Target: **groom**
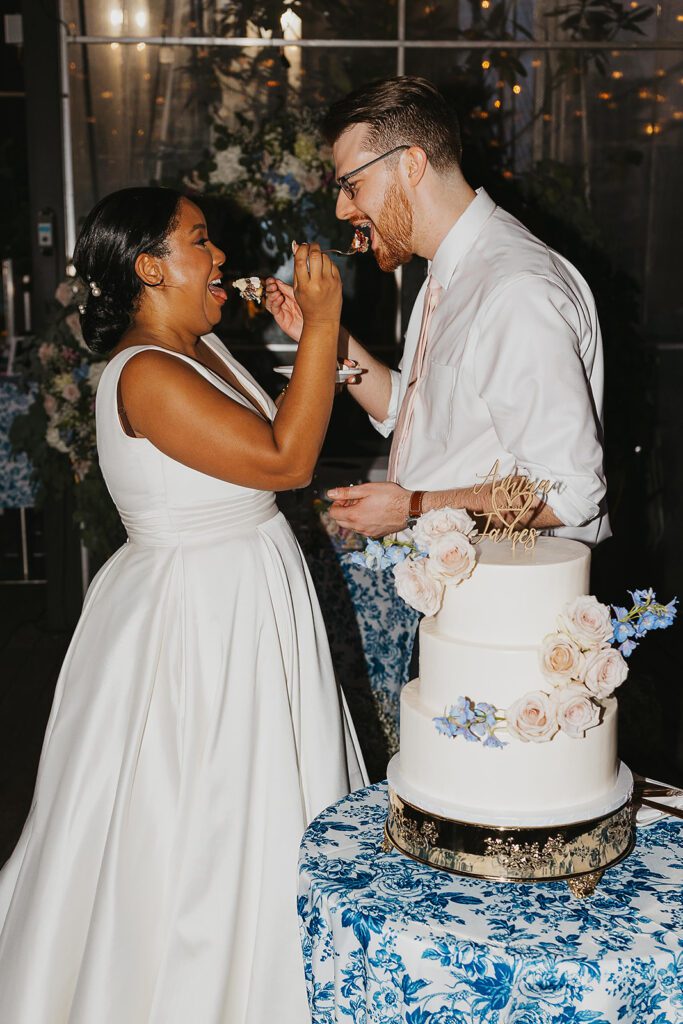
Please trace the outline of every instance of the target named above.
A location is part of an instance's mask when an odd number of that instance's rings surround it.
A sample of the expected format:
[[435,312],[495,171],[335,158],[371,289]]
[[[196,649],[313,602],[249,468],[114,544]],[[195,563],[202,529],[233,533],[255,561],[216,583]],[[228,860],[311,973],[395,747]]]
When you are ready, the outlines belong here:
[[[393,433],[387,482],[332,489],[331,515],[342,525],[373,537],[396,531],[427,510],[448,505],[484,515],[492,509],[492,485],[485,477],[497,462],[500,475],[519,473],[556,482],[545,501],[536,501],[518,523],[594,544],[610,534],[605,501],[601,424],[603,373],[601,338],[593,296],[577,270],[493,202],[482,188],[475,192],[462,176],[460,135],[457,119],[435,87],[422,78],[398,77],[366,85],[330,107],[325,123],[326,136],[333,147],[339,191],[336,212],[339,218],[370,229],[372,253],[381,269],[390,272],[417,255],[429,260],[429,274],[415,302],[408,326],[400,372],[387,368],[343,330],[339,352],[366,370],[350,391],[383,436]],[[294,338],[300,328],[291,289],[271,279],[267,286],[267,305],[282,328]]]

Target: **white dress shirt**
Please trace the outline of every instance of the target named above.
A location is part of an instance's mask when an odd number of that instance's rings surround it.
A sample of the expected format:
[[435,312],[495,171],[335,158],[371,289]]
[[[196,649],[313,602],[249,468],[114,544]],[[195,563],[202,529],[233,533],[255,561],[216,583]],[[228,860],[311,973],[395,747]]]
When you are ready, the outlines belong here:
[[[585,281],[571,264],[531,234],[520,222],[496,205],[482,188],[474,199],[441,242],[429,269],[444,290],[431,322],[423,373],[418,383],[412,420],[398,466],[398,482],[407,489],[440,490],[471,486],[482,481],[498,459],[501,475],[517,471],[556,482],[547,502],[565,526],[544,532],[595,543],[611,534],[606,512],[602,441],[603,361],[601,337],[594,300]],[[392,390],[387,419],[371,423],[386,437],[393,431],[419,334],[426,282],[417,297],[406,333],[401,372],[392,370]]]

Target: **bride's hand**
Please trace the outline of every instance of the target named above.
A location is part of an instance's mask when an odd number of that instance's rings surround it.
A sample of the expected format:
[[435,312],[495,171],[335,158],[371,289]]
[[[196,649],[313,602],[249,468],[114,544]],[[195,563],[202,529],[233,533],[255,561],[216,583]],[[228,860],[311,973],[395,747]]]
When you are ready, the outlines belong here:
[[341,281],[338,269],[329,257],[322,252],[318,243],[302,243],[296,247],[295,254],[294,283],[294,296],[303,317],[303,326],[310,324],[329,326],[336,325],[333,340],[337,343],[342,301],[342,292]]
[[273,316],[277,325],[289,338],[298,343],[300,339],[303,326],[303,317],[291,286],[276,278],[270,277],[266,279],[266,292],[265,307]]

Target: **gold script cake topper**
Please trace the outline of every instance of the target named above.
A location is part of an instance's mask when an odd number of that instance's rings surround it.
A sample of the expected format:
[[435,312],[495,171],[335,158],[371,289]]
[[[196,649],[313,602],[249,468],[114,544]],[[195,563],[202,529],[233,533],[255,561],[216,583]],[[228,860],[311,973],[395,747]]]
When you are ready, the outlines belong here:
[[539,532],[532,527],[517,528],[530,510],[538,505],[546,502],[548,494],[554,485],[551,481],[534,479],[521,475],[510,474],[500,478],[499,460],[497,460],[481,483],[473,488],[474,494],[479,494],[486,486],[490,484],[491,511],[481,514],[486,523],[480,533],[480,537],[487,537],[496,543],[506,540],[511,541],[513,550],[519,542],[527,550],[533,549]]

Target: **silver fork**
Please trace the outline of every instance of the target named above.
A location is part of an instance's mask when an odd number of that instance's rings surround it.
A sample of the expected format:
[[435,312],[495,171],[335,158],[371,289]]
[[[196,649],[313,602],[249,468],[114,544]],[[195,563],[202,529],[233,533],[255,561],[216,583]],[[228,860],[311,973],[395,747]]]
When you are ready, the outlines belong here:
[[346,251],[342,251],[337,249],[329,249],[325,250],[321,250],[322,253],[332,253],[337,254],[341,256],[350,256],[358,254],[362,250],[356,249],[350,249]]

